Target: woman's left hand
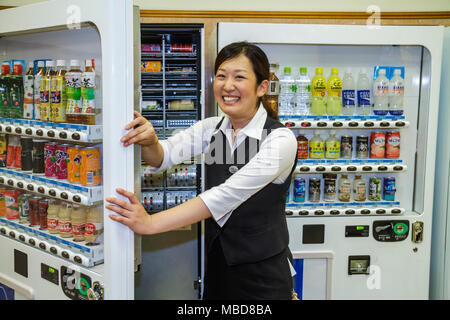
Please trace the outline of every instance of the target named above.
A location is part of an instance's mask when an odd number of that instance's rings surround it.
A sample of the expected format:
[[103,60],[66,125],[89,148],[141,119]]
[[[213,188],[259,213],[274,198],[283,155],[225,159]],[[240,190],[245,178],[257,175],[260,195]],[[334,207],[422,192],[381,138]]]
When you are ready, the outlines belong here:
[[105,206],[106,208],[119,214],[119,215],[110,214],[109,217],[113,220],[121,223],[129,227],[130,229],[139,234],[145,234],[149,229],[151,225],[151,217],[146,211],[138,199],[133,193],[117,187],[116,192],[128,198],[129,202],[114,197],[110,197],[106,198],[106,202],[110,203]]

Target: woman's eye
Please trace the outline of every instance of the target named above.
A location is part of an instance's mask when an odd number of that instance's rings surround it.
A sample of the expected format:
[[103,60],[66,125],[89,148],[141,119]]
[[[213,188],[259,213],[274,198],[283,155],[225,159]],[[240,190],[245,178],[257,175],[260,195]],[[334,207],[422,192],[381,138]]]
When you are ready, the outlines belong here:
[[237,75],[236,78],[239,79],[245,79],[245,77],[241,75]]
[[225,75],[221,74],[217,74],[216,77],[217,78],[221,79],[225,78]]

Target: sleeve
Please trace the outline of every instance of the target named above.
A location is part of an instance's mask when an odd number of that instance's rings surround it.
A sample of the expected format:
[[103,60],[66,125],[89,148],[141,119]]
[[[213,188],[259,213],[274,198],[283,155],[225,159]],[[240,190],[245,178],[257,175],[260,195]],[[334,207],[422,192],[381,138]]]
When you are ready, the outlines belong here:
[[198,122],[186,129],[175,133],[165,140],[159,140],[164,153],[164,157],[161,166],[157,168],[149,166],[147,170],[151,173],[154,173],[166,170],[172,167],[204,152],[209,145],[211,138],[216,127],[221,118],[219,117],[211,117]]
[[287,128],[280,128],[270,133],[261,145],[260,150],[247,164],[234,174],[222,184],[212,188],[199,195],[209,209],[214,219],[222,226],[230,216],[231,212],[253,195],[270,183],[274,182],[279,177],[284,176],[284,182],[293,167],[297,150],[297,142],[295,137],[291,130]]

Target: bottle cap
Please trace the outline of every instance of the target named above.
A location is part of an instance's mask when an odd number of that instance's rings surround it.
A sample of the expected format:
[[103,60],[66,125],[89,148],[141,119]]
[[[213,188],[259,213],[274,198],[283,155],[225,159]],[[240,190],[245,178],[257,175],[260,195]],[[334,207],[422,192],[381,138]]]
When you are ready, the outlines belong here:
[[80,64],[79,60],[73,59],[71,60],[70,61],[70,66],[80,66]]
[[307,68],[305,67],[300,67],[300,73],[307,73]]
[[331,68],[331,74],[336,74],[337,76],[338,72],[338,68]]
[[323,68],[316,68],[316,74],[323,74]]
[[284,67],[284,73],[291,73],[291,68],[289,67]]
[[66,66],[66,61],[64,60],[57,60],[57,66]]
[[55,63],[53,60],[50,60],[46,61],[46,67],[54,67]]

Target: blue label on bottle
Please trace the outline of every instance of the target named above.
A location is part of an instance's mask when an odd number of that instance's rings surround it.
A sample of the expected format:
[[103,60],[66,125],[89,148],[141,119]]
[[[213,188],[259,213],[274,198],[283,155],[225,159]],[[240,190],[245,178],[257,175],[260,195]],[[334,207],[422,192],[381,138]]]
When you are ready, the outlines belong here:
[[343,90],[342,93],[343,105],[347,105],[354,106],[355,104],[355,91],[353,90]]
[[403,112],[405,111],[401,110],[389,110],[389,113],[394,116],[399,116],[403,115]]
[[357,93],[358,106],[370,106],[370,90],[358,90]]
[[384,116],[388,114],[388,110],[375,110],[374,108],[373,112],[375,115],[380,116]]

